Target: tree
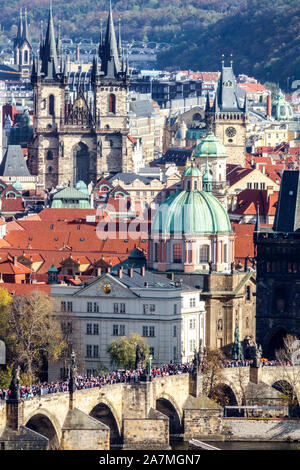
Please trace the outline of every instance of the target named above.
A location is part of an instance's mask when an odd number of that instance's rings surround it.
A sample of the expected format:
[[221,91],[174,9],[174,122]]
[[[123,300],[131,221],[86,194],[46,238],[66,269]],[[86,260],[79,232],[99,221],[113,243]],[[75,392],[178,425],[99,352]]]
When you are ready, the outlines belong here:
[[290,334],[287,334],[283,339],[283,347],[275,352],[276,358],[279,362],[281,367],[276,368],[277,375],[277,379],[273,386],[276,389],[281,392],[283,401],[289,406],[289,411],[292,416],[299,416],[300,414],[298,399],[296,392],[300,379],[300,374],[299,367],[292,367],[288,364],[291,362],[295,362],[295,358],[297,359],[296,363],[299,364],[300,346],[300,342],[297,337]]
[[52,299],[48,296],[38,291],[36,291],[27,296],[23,295],[19,295],[15,296],[9,308],[5,308],[5,313],[2,317],[0,336],[5,337],[7,346],[9,351],[9,364],[18,363],[21,367],[22,372],[27,375],[28,380],[34,381],[42,364],[45,357],[48,360],[57,360],[65,348],[61,328],[59,323],[53,315],[53,306]]
[[222,381],[222,374],[224,358],[224,355],[222,351],[218,349],[214,350],[208,348],[205,353],[205,357],[204,361],[206,365],[203,371],[203,389],[205,394],[209,397],[214,400],[214,391],[217,387]]
[[136,350],[138,344],[145,355],[145,365],[148,361],[149,355],[149,347],[146,342],[146,340],[136,333],[132,333],[129,337],[122,337],[118,340],[113,341],[108,347],[107,351],[110,355],[111,363],[117,366],[121,366],[130,369],[134,369],[135,366]]

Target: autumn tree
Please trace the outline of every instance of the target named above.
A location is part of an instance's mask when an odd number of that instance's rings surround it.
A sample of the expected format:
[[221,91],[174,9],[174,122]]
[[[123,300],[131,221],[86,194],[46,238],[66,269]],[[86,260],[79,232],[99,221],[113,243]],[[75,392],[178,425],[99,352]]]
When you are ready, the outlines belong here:
[[21,367],[22,372],[28,375],[28,379],[32,381],[36,378],[43,362],[43,358],[54,361],[58,359],[65,347],[61,327],[59,323],[53,314],[53,303],[51,298],[38,291],[36,291],[27,296],[23,295],[16,295],[8,308],[5,308],[1,323],[0,336],[5,337],[7,346],[9,351],[9,363],[18,363]]
[[107,352],[109,353],[112,364],[118,366],[124,367],[130,369],[134,369],[135,365],[136,353],[136,348],[138,344],[141,350],[145,355],[145,365],[148,361],[149,355],[149,347],[147,344],[146,340],[136,333],[132,333],[129,337],[122,337],[119,339],[112,342],[108,347]]

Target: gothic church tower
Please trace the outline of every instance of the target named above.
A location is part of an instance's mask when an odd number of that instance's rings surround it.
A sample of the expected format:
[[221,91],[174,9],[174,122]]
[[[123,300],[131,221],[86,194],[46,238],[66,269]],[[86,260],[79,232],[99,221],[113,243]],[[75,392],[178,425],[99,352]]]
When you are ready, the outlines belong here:
[[20,17],[18,27],[17,35],[14,41],[14,65],[18,67],[21,72],[23,78],[30,78],[30,74],[32,59],[32,48],[27,19],[27,9],[25,9],[24,18],[21,9],[20,12]]
[[48,24],[45,38],[41,38],[40,54],[38,59],[33,62],[32,82],[34,90],[34,133],[29,150],[28,166],[32,174],[39,176],[39,184],[47,189],[60,185],[75,185],[80,179],[86,183],[96,182],[103,174],[132,171],[131,143],[128,138],[127,111],[127,98],[129,83],[129,69],[123,58],[121,47],[121,38],[119,34],[119,47],[116,38],[111,7],[109,14],[105,39],[100,41],[99,52],[101,63],[101,69],[98,65],[98,58],[94,58],[90,78],[92,93],[87,93],[85,84],[78,81],[70,93],[70,81],[66,61],[62,56],[62,49],[60,37],[55,37],[52,7],[50,4]]
[[230,163],[245,166],[246,140],[246,128],[248,121],[248,109],[247,96],[241,96],[242,92],[238,89],[232,67],[232,60],[229,67],[225,67],[223,60],[222,63],[222,69],[213,105],[211,108],[207,100],[206,109],[206,121],[208,130],[214,133],[225,147],[228,156],[227,163]]

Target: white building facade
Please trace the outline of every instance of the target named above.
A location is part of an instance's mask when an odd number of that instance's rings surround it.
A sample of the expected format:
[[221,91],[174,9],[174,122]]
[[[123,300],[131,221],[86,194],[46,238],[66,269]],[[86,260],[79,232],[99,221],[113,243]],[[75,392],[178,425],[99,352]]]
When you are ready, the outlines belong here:
[[[79,343],[85,370],[79,372],[95,375],[102,364],[111,371],[112,367],[107,349],[111,342],[123,336],[129,337],[131,333],[137,333],[147,340],[153,360],[153,366],[171,362],[184,363],[193,359],[194,353],[199,348],[200,338],[205,346],[205,304],[201,299],[199,290],[186,287],[167,278],[147,271],[143,268],[130,268],[125,270],[121,268],[116,272],[106,273],[79,286],[52,285],[51,295],[56,300],[57,314],[61,319],[61,324],[77,324],[76,334],[80,336]],[[49,365],[49,381],[63,376],[63,364],[58,363]]]

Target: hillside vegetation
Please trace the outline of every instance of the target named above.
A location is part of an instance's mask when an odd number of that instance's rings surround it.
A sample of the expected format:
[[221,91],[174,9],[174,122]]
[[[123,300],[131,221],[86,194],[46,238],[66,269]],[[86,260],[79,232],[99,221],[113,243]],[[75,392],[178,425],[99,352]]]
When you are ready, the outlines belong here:
[[258,78],[264,81],[268,80],[277,82],[284,88],[294,80],[300,79],[300,4],[299,0],[249,0],[246,7],[223,18],[200,33],[196,28],[182,31],[181,37],[177,39],[177,44],[170,50],[161,54],[159,62],[161,66],[178,66],[194,70],[216,70],[220,67],[221,53],[228,57],[232,52],[234,60],[234,68],[236,73],[245,73]]
[[[171,48],[159,56],[159,66],[196,70],[216,70],[220,68],[221,54],[233,54],[235,72],[253,75],[263,81],[275,81],[285,88],[287,83],[300,78],[300,4],[299,0],[141,0],[112,0],[116,28],[120,17],[121,19],[123,40],[154,41],[168,43]],[[62,37],[70,38],[75,42],[86,40],[98,41],[100,17],[105,25],[109,4],[109,0],[53,0],[53,5],[56,29],[60,21]],[[20,8],[27,7],[31,34],[34,39],[38,40],[40,32],[40,20],[47,21],[49,0],[0,0],[1,40],[14,37],[16,32]]]

